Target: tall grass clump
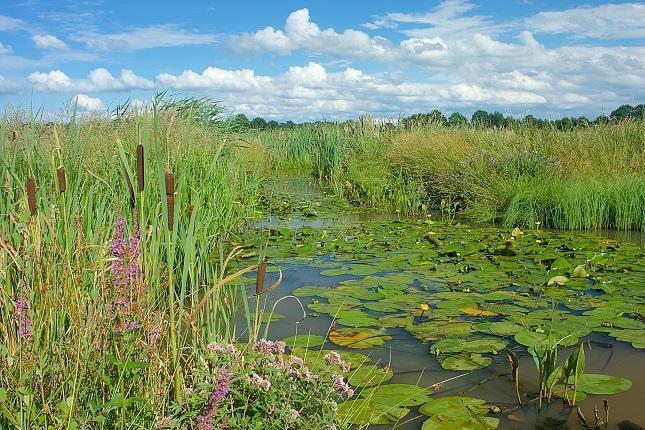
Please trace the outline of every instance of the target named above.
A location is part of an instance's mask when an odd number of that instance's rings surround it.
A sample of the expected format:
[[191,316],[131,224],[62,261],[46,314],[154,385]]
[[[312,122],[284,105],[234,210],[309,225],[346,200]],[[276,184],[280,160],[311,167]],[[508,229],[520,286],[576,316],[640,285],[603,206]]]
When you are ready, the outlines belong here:
[[226,270],[227,235],[243,223],[258,199],[260,179],[250,161],[238,156],[241,150],[216,124],[203,124],[177,110],[152,106],[150,110],[129,112],[113,120],[99,117],[78,118],[72,111],[69,123],[45,123],[34,115],[17,114],[0,120],[0,373],[0,426],[4,428],[151,428],[168,414],[170,402],[181,400],[202,347],[212,341],[229,342],[235,338],[235,316],[247,297],[241,283]]

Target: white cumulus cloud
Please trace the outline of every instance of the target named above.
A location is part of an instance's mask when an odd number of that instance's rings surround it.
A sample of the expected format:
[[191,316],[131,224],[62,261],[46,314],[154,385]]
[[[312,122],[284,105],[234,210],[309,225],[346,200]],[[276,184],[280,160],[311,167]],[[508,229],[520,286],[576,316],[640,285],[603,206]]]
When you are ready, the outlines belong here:
[[75,102],[79,110],[83,111],[92,112],[102,111],[105,110],[105,106],[100,98],[94,98],[84,94],[79,94],[74,98],[74,102]]
[[38,48],[48,50],[64,50],[68,49],[67,45],[61,40],[55,36],[46,34],[42,35],[33,35],[32,39]]

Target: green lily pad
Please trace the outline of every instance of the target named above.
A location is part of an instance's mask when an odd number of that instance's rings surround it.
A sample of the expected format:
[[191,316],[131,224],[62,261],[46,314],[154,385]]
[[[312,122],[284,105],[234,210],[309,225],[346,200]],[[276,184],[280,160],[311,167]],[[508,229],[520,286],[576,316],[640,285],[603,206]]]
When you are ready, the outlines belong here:
[[480,338],[446,338],[432,344],[430,351],[434,354],[467,352],[472,353],[496,353],[505,348],[507,344],[506,340],[495,337],[485,337]]
[[447,370],[462,371],[469,371],[484,368],[492,364],[492,358],[488,356],[476,353],[471,353],[469,354],[458,354],[438,357],[439,362],[442,367]]
[[392,370],[388,368],[383,368],[373,365],[363,365],[350,373],[348,377],[348,383],[355,387],[367,387],[381,384],[392,378],[393,374]]
[[345,310],[339,312],[336,316],[337,322],[342,325],[353,327],[363,327],[374,326],[378,324],[378,320],[371,316],[359,310]]
[[454,417],[434,416],[426,420],[422,425],[421,430],[488,430],[498,428],[500,422],[499,418],[480,416],[470,418],[468,417]]
[[386,424],[398,421],[407,415],[410,409],[405,408],[384,408],[383,405],[375,404],[365,399],[359,399],[355,400],[350,400],[342,403],[338,406],[337,415],[343,421],[354,425],[361,426],[380,424]]
[[310,334],[302,334],[288,337],[283,339],[287,346],[292,348],[295,347],[309,348],[321,346],[326,342],[326,338],[318,335]]
[[569,279],[565,276],[557,275],[559,276],[554,276],[550,278],[547,282],[547,286],[549,287],[554,286],[561,286],[565,285],[568,281]]
[[385,384],[378,387],[370,389],[366,389],[361,392],[361,396],[369,399],[372,403],[381,404],[388,407],[402,407],[417,406],[427,402],[430,394],[432,390],[415,385],[407,384]]
[[[615,394],[623,392],[631,388],[632,384],[630,380],[618,377],[607,375],[599,374],[583,373],[578,379],[577,389],[588,394]],[[571,379],[568,383],[574,383]]]
[[485,400],[463,396],[446,396],[444,397],[434,398],[420,407],[419,412],[424,415],[428,416],[457,417],[469,417],[474,414],[477,415],[485,415],[488,411]]

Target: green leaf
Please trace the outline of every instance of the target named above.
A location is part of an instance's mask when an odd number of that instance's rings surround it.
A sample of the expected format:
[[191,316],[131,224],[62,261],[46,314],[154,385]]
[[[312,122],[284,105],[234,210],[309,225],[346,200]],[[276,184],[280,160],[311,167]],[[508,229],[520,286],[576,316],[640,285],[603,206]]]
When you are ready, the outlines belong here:
[[362,365],[348,375],[348,383],[355,387],[365,387],[379,385],[387,381],[392,378],[393,374],[392,370],[388,368],[383,368],[373,365]]
[[[615,394],[623,392],[631,388],[632,384],[630,380],[618,377],[614,377],[609,375],[584,373],[578,379],[578,383],[577,387],[579,391],[582,391],[588,394]],[[571,385],[573,382],[571,376],[567,382]]]
[[297,347],[309,348],[323,345],[326,341],[326,338],[318,335],[310,334],[302,334],[288,337],[283,339],[287,346],[292,348]]
[[374,388],[366,389],[361,392],[361,396],[369,399],[372,403],[379,404],[389,407],[400,407],[417,406],[427,402],[429,399],[430,389],[421,387],[416,385],[406,384],[387,384]]
[[351,400],[341,403],[338,407],[337,414],[340,419],[355,425],[360,426],[379,424],[386,424],[400,420],[408,414],[409,409],[405,408],[384,408],[383,405],[375,404],[365,399],[359,399],[355,400]]

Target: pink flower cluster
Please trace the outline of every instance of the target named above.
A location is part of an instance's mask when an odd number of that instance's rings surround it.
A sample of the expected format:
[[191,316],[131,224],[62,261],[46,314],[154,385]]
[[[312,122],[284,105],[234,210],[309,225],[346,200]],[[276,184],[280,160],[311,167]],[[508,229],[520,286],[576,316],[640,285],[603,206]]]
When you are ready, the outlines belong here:
[[234,344],[230,343],[226,344],[227,345],[222,345],[216,342],[211,343],[206,346],[209,350],[217,354],[222,354],[226,353],[232,355],[236,353],[237,351]]
[[286,349],[286,343],[282,341],[275,342],[265,339],[261,339],[254,344],[254,349],[263,354],[268,354],[273,353],[280,354],[284,354]]
[[354,391],[344,379],[342,375],[334,375],[332,378],[332,383],[334,388],[345,395],[350,398],[354,395]]
[[338,353],[334,351],[333,351],[324,356],[325,360],[328,365],[336,365],[340,367],[343,372],[348,372],[351,368],[351,364],[343,361]]
[[269,391],[271,384],[269,380],[262,377],[255,373],[253,373],[251,377],[251,381],[250,381],[252,385],[261,389],[265,391]]

